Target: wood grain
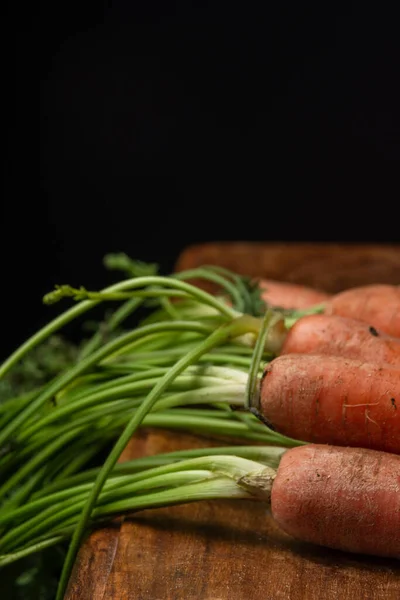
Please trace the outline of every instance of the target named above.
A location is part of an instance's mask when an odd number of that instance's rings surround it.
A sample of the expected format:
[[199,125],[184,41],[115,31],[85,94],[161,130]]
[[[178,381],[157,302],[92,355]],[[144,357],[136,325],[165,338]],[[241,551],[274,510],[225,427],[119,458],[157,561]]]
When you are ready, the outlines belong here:
[[[400,596],[400,567],[397,561],[362,557],[299,543],[279,530],[263,504],[251,501],[215,501],[141,512],[116,521],[108,527],[97,530],[84,543],[77,559],[66,596],[67,600],[361,600],[398,600]],[[375,282],[400,283],[400,246],[320,244],[279,244],[234,242],[221,244],[207,244],[188,248],[181,256],[176,266],[177,270],[208,263],[219,264],[248,275],[267,277],[311,285],[330,292],[339,291],[349,286]],[[141,455],[193,447],[217,446],[215,440],[180,434],[156,431],[146,431],[134,436],[120,460]]]

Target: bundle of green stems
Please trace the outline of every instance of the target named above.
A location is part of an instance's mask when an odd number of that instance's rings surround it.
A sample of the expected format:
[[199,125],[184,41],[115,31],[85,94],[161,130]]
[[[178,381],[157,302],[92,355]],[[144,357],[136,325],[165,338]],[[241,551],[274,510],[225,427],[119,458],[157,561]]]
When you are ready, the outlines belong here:
[[[108,266],[125,269],[128,277],[97,293],[61,285],[45,297],[46,304],[72,297],[74,305],[32,336],[0,366],[0,378],[6,379],[37,347],[44,344],[72,321],[103,302],[118,305],[105,322],[99,323],[94,336],[84,340],[71,363],[50,380],[0,404],[0,567],[68,540],[69,545],[58,587],[57,600],[63,598],[77,552],[87,530],[116,516],[143,509],[208,499],[229,498],[255,498],[254,492],[243,481],[267,468],[276,468],[285,449],[303,443],[285,437],[271,430],[248,410],[250,396],[257,392],[264,365],[276,355],[286,330],[298,315],[278,313],[263,305],[256,284],[224,269],[208,266],[163,277],[156,275],[154,266],[131,261],[123,255],[109,255]],[[222,441],[220,447],[196,448],[119,462],[121,454],[136,431],[142,427],[189,432]],[[205,280],[218,287],[219,295],[210,294],[189,282],[193,278]],[[143,314],[134,326],[126,325],[132,315]]]

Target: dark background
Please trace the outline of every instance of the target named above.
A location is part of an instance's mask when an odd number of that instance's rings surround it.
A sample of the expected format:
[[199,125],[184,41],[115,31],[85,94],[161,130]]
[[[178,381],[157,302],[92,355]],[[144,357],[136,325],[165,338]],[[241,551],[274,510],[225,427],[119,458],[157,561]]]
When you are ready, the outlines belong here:
[[169,272],[182,249],[189,244],[217,240],[349,241],[398,242],[399,158],[399,61],[397,19],[386,8],[315,3],[132,2],[119,0],[114,2],[41,2],[27,9],[19,3],[10,3],[5,61],[13,73],[5,95],[10,104],[2,116],[8,132],[5,191],[1,214],[3,353],[11,349],[53,313],[41,305],[41,296],[57,283],[103,287],[111,276],[103,270],[102,257],[107,252],[123,251],[139,259],[159,262],[163,272]]

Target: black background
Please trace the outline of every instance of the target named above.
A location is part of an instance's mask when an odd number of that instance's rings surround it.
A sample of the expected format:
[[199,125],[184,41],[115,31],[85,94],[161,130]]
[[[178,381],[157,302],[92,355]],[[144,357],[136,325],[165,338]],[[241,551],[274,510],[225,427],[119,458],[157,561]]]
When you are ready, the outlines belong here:
[[331,3],[131,2],[121,0],[113,2],[41,2],[28,9],[19,3],[10,3],[5,60],[12,73],[5,97],[9,102],[2,119],[8,134],[5,186],[1,212],[3,352],[22,340],[53,313],[41,305],[41,296],[59,282],[100,288],[110,280],[101,263],[105,252],[124,251],[136,258],[158,262],[166,273],[187,244],[216,240],[351,241],[398,242],[399,106],[399,61],[397,21],[385,8],[347,5],[343,10]]

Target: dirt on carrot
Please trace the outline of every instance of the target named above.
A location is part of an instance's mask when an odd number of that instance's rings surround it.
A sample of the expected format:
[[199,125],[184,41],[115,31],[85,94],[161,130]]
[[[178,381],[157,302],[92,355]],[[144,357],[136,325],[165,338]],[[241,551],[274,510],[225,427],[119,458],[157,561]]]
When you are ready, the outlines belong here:
[[301,540],[349,552],[396,558],[400,558],[400,457],[392,454],[359,448],[344,448],[322,445],[306,445],[287,451],[282,457],[272,489],[271,508],[274,519],[286,533]]
[[290,437],[308,442],[335,444],[342,446],[364,447],[396,453],[400,453],[400,369],[335,356],[318,354],[286,354],[276,358],[267,365],[262,379],[258,409],[262,416],[276,431]]

